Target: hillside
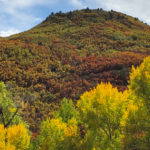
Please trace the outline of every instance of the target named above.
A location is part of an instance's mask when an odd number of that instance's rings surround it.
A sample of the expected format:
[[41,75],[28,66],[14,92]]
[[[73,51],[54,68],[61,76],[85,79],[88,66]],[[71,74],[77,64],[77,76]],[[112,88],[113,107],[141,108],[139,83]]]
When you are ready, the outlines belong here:
[[150,55],[150,27],[137,19],[114,11],[108,12],[101,9],[94,10],[84,9],[66,13],[61,12],[54,14],[53,13],[48,17],[42,23],[30,30],[22,33],[5,38],[0,39],[0,80],[5,82],[9,90],[13,92],[13,98],[17,103],[24,102],[22,105],[21,113],[26,121],[30,124],[32,131],[36,131],[36,124],[39,123],[42,117],[46,117],[52,114],[52,110],[57,109],[57,103],[59,103],[61,99],[65,97],[77,100],[84,91],[88,91],[101,82],[110,82],[120,90],[122,91],[127,88],[129,72],[132,65],[136,66],[140,64],[145,56]]

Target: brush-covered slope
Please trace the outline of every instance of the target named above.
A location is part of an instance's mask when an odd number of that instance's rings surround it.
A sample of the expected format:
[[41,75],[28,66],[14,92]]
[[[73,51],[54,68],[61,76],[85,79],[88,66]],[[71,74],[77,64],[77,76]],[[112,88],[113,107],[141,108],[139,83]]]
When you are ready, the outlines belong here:
[[30,30],[23,33],[0,39],[0,80],[5,82],[7,86],[13,93],[13,97],[18,102],[23,101],[24,103],[22,107],[22,113],[25,119],[30,123],[32,130],[36,129],[35,124],[40,121],[41,118],[51,114],[51,110],[55,108],[53,104],[60,101],[64,97],[71,98],[75,100],[78,99],[81,93],[94,87],[99,83],[103,81],[106,82],[110,81],[113,85],[118,87],[120,90],[124,90],[127,86],[128,82],[127,83],[129,71],[132,65],[139,65],[145,56],[150,53],[150,26],[147,25],[141,22],[137,19],[114,11],[108,12],[101,9],[93,10],[85,9],[83,10],[65,13],[60,12],[56,14],[51,14],[47,19],[37,26]]
[[50,51],[57,47],[63,47],[70,50],[73,49],[73,51],[85,56],[86,55],[92,55],[103,54],[121,51],[139,51],[140,48],[143,51],[149,50],[150,46],[149,44],[150,36],[150,27],[140,22],[137,18],[133,18],[117,12],[112,11],[108,12],[101,10],[91,10],[87,9],[85,10],[77,11],[66,13],[67,14],[62,13],[52,14],[42,23],[33,29],[22,34],[17,35],[10,38],[11,39],[18,39],[27,43],[42,45],[50,47]]

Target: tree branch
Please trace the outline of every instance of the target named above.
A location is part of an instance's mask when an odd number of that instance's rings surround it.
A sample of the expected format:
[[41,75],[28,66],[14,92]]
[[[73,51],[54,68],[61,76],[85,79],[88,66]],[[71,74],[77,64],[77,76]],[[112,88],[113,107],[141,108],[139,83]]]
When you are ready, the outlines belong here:
[[11,118],[5,126],[6,129],[11,123],[16,115],[18,111],[18,106],[15,112]]

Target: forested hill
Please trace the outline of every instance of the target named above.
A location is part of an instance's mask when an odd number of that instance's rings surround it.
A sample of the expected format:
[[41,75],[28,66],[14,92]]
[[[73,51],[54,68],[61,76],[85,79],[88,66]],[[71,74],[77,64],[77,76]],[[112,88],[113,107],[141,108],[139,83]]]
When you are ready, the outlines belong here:
[[101,82],[107,82],[109,81],[120,90],[126,89],[128,82],[129,71],[130,71],[132,65],[138,66],[146,55],[150,54],[150,26],[143,23],[136,18],[120,13],[113,11],[108,12],[101,9],[91,10],[87,8],[87,9],[64,13],[61,12],[54,14],[53,13],[48,17],[42,23],[28,31],[5,38],[0,38],[0,80],[5,82],[9,90],[13,92],[13,99],[19,101],[23,101],[24,103],[22,112],[24,119],[26,119],[31,126],[32,131],[36,128],[35,125],[42,117],[50,114],[51,109],[55,109],[53,103],[59,102],[64,97],[71,98],[76,101],[84,91],[87,91],[94,87]]

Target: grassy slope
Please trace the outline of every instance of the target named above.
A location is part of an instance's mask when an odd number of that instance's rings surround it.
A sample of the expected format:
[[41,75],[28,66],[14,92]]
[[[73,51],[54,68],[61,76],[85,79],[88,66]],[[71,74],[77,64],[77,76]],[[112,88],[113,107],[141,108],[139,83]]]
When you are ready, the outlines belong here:
[[[128,75],[132,65],[136,65],[140,64],[144,57],[150,53],[150,26],[147,25],[141,22],[137,19],[114,11],[108,12],[101,10],[91,10],[87,9],[85,10],[76,11],[65,13],[67,14],[59,13],[50,15],[46,20],[34,28],[23,33],[0,39],[0,80],[4,81],[8,86],[8,87],[14,94],[14,98],[19,101],[24,101],[22,112],[21,112],[30,125],[32,130],[36,130],[35,124],[40,121],[41,116],[47,117],[47,115],[51,115],[51,110],[56,107],[53,103],[59,102],[64,96],[76,100],[83,92],[92,88],[102,81],[106,82],[109,81],[115,86],[117,86],[120,90],[124,90],[127,85]],[[47,105],[45,102],[51,103]]]

